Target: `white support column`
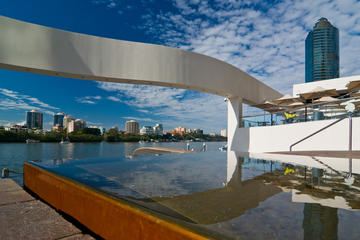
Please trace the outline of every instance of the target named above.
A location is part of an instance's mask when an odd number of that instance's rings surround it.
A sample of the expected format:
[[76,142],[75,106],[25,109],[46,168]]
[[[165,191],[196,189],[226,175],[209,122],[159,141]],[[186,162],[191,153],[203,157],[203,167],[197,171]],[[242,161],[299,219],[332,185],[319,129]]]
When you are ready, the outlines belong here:
[[242,98],[238,97],[234,98],[232,98],[228,99],[228,115],[227,138],[227,142],[228,146],[227,155],[227,183],[230,181],[236,169],[237,165],[237,156],[236,152],[235,152],[240,141],[239,138],[239,124],[242,117]]
[[240,97],[235,97],[237,98],[232,98],[228,99],[228,124],[227,128],[228,138],[227,136],[228,151],[232,151],[237,150],[237,144],[238,146],[240,142],[239,129],[239,124],[241,120],[242,116],[242,98]]

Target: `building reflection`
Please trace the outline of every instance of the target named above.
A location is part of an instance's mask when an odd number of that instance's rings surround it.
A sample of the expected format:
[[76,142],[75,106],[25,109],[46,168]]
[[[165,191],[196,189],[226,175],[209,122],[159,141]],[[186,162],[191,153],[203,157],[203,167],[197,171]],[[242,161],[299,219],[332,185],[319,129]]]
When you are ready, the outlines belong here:
[[25,155],[29,161],[39,161],[44,158],[43,157],[44,148],[43,144],[39,143],[41,144],[26,144],[26,153]]
[[[299,220],[297,225],[303,234],[304,239],[337,239],[339,222],[338,209],[360,209],[360,186],[359,175],[352,173],[353,162],[350,158],[346,164],[347,172],[344,172],[344,166],[334,167],[324,159],[313,158],[313,165],[299,165],[292,156],[287,160],[280,161],[251,158],[241,153],[229,151],[227,155],[226,172],[224,167],[223,172],[215,183],[220,183],[208,188],[207,183],[214,179],[214,174],[220,170],[208,167],[213,170],[212,174],[202,169],[215,163],[211,161],[198,161],[198,155],[194,154],[192,159],[181,163],[169,161],[157,162],[155,166],[150,164],[157,161],[149,161],[145,164],[140,161],[135,161],[89,164],[78,162],[77,166],[82,175],[93,181],[93,185],[105,187],[103,190],[116,189],[116,196],[159,213],[199,226],[204,225],[209,228],[215,224],[222,225],[226,223],[232,224],[243,216],[247,218],[249,212],[257,212],[256,219],[268,217],[261,215],[267,203],[272,202],[269,206],[275,206],[279,195],[286,196],[286,200],[296,204],[290,204],[274,214],[281,216],[302,212],[303,216]],[[132,153],[137,144],[125,144],[125,153]],[[183,188],[176,189],[176,181],[180,181]],[[295,205],[299,206],[296,211],[291,208]],[[62,164],[61,160],[54,164]],[[97,183],[94,179],[100,179]],[[197,187],[202,184],[206,186]],[[211,158],[211,154],[206,155]]]
[[[349,174],[340,172],[335,169],[325,169],[306,167],[283,162],[265,161],[261,159],[254,159],[245,157],[233,152],[229,152],[227,165],[228,169],[227,174],[227,181],[223,188],[214,189],[202,192],[198,192],[191,194],[168,197],[154,197],[153,200],[162,205],[177,212],[196,223],[206,225],[230,221],[244,214],[246,211],[257,208],[261,203],[281,192],[287,192],[292,194],[292,202],[304,203],[303,216],[303,221],[304,239],[337,239],[338,219],[338,208],[349,209],[359,209],[360,197],[360,191],[355,187],[353,187],[354,183],[349,185],[346,181]],[[255,169],[258,173],[250,177],[243,176],[243,168]],[[355,185],[359,183],[357,174],[356,177]]]
[[250,179],[244,181],[242,175],[242,167],[245,159],[234,152],[232,152],[226,156],[228,156],[227,167],[228,167],[227,176],[227,181],[222,188],[207,190],[209,191],[198,192],[191,194],[168,197],[155,197],[151,198],[158,203],[181,214],[195,223],[207,225],[221,222],[225,222],[240,216],[250,209],[256,208],[260,203],[282,191],[280,187],[264,182],[264,179],[257,177]]
[[319,204],[309,203],[305,203],[304,208],[303,215],[304,213],[303,223],[304,235],[304,239],[309,240],[327,239],[332,240],[336,240],[338,235],[338,209],[329,207],[323,206]]
[[124,151],[125,155],[123,156],[127,157],[131,157],[135,149],[136,149],[140,146],[137,143],[127,142],[122,143],[124,144]]
[[74,158],[75,154],[74,155],[75,148],[75,144],[71,143],[67,144],[64,144],[60,145],[61,151],[61,159],[69,161]]

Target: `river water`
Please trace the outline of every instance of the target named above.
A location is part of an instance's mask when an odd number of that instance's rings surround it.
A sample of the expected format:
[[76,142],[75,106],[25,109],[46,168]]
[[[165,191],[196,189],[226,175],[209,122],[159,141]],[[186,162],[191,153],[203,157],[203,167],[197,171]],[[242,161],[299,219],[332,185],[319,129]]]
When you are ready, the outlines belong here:
[[[50,143],[37,143],[33,144],[15,143],[0,143],[0,170],[3,168],[8,168],[12,171],[9,176],[22,185],[22,176],[23,162],[31,161],[62,160],[70,160],[94,158],[125,157],[131,155],[136,148],[143,147],[158,147],[186,149],[187,142],[161,142],[157,143],[153,142],[146,143],[122,143],[124,142],[114,143],[103,142],[99,143],[72,143],[68,144]],[[224,142],[206,142],[209,151],[217,151],[219,147],[225,144]],[[191,148],[195,150],[199,150],[203,147],[203,142],[189,142]]]
[[[149,210],[149,214],[167,215],[167,219],[171,219],[194,231],[216,239],[360,239],[360,229],[358,225],[360,218],[360,159],[309,157],[267,154],[248,154],[232,152],[221,152],[217,149],[225,143],[214,142],[207,143],[209,151],[179,154],[148,155],[129,157],[135,148],[147,146],[177,148],[186,149],[186,143],[105,143],[85,144],[80,143],[64,145],[48,143],[32,144],[0,144],[0,167],[7,167],[22,172],[22,162],[32,160],[40,167],[98,189],[114,197],[125,200]],[[190,143],[193,150],[200,150],[203,143]],[[13,178],[21,184],[22,174],[12,174]]]

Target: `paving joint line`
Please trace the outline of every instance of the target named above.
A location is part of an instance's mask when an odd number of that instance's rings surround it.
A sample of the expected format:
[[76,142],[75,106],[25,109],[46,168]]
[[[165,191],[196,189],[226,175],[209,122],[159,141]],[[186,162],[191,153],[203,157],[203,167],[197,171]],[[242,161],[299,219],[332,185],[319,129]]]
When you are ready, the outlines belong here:
[[13,202],[8,203],[0,204],[0,207],[10,205],[21,203],[29,202],[34,201],[36,201],[36,199],[32,199],[30,200],[25,200],[21,201]]
[[80,231],[79,233],[75,233],[68,235],[58,238],[54,239],[55,240],[65,240],[69,238],[70,237],[76,236],[79,235],[80,236],[85,235]]

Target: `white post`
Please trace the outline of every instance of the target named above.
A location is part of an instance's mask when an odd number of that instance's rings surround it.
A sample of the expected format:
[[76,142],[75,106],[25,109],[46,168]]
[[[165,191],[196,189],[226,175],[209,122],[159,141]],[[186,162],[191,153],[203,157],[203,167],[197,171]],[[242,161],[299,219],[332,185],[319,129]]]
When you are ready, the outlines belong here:
[[240,137],[238,132],[239,126],[242,116],[242,98],[238,97],[234,98],[229,98],[227,102],[228,102],[228,124],[227,128],[228,132],[227,141],[228,147],[228,151],[230,150],[234,151],[235,150],[239,147],[239,137]]
[[237,155],[235,151],[239,145],[240,140],[239,139],[239,124],[241,120],[242,116],[242,98],[238,97],[234,98],[229,98],[227,102],[228,104],[228,115],[227,138],[227,146],[228,144],[227,151],[227,183],[230,181],[236,169],[237,163]]

